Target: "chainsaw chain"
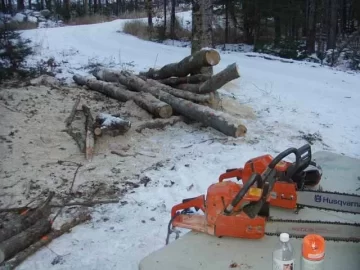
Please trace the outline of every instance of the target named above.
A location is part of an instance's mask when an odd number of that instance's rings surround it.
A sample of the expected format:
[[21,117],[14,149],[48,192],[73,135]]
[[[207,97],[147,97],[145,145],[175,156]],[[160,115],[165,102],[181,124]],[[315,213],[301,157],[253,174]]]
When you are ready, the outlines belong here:
[[[310,220],[304,220],[298,219],[300,220],[282,219],[270,218],[266,221],[270,223],[272,222],[291,223],[297,223],[318,224],[327,224],[344,226],[348,226],[359,227],[359,231],[360,229],[360,223],[353,223],[334,221],[330,221]],[[353,238],[355,239],[349,238],[342,238],[324,237],[325,240],[339,242],[351,242],[358,243],[360,242],[360,238]],[[280,236],[281,233],[275,233],[265,232],[265,235],[272,236]],[[288,235],[294,238],[302,238],[305,236],[288,233],[290,234]]]
[[[317,190],[302,188],[304,189],[302,189],[298,191],[305,192],[309,192],[326,194],[345,195],[345,196],[358,197],[360,198],[360,195],[352,193],[348,193],[332,191]],[[350,211],[334,209],[329,209],[321,207],[304,205],[305,204],[297,204],[297,209],[298,211],[306,207],[307,208],[318,209],[326,211],[330,211],[343,213],[347,213],[356,215],[360,213],[355,213]]]

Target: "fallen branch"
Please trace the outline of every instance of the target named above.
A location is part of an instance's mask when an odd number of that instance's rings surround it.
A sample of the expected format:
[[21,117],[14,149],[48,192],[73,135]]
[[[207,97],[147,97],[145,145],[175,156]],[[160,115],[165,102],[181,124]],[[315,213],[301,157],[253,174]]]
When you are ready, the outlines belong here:
[[113,150],[112,149],[111,154],[119,155],[117,156],[124,157],[130,157],[130,156],[134,157],[137,155],[133,154],[128,154]]
[[74,202],[70,202],[62,204],[52,204],[49,206],[56,208],[62,208],[68,206],[87,206],[89,207],[100,204],[105,204],[118,203],[119,201],[119,199],[112,199],[108,200],[96,200],[92,201]]
[[248,129],[242,124],[240,120],[226,113],[214,110],[214,109],[177,97],[164,91],[159,87],[149,86],[148,81],[152,81],[153,84],[161,84],[154,80],[143,81],[143,80],[136,76],[127,72],[119,72],[119,82],[129,87],[134,88],[138,91],[142,91],[150,93],[159,99],[171,105],[174,110],[183,115],[189,118],[200,122],[205,125],[210,126],[226,135],[235,137],[244,136]]
[[[108,69],[102,69],[94,72],[94,76],[100,80],[103,80],[109,82],[116,82],[120,83],[124,85],[128,88],[134,91],[141,92],[147,92],[152,93],[149,91],[144,89],[140,90],[140,88],[135,87],[134,82],[130,81],[129,77],[126,76],[127,73],[120,71],[120,72]],[[148,79],[149,80],[145,81],[150,83],[153,81],[157,83],[157,84],[152,84],[153,88],[155,85],[160,90],[169,93],[174,96],[201,103],[206,103],[211,99],[210,95],[202,95],[196,94],[178,89],[173,88],[167,85],[162,84],[157,81]],[[136,75],[131,75],[138,80],[140,80],[145,83],[146,82]],[[161,100],[158,96],[157,98]]]
[[219,89],[226,84],[231,81],[240,77],[238,67],[236,63],[233,63],[225,68],[225,69],[209,78],[208,80],[200,84],[180,84],[176,86],[177,88],[191,92],[199,94],[204,94],[213,92]]
[[139,93],[135,93],[124,88],[125,87],[117,86],[109,82],[117,82],[116,74],[109,73],[105,73],[103,76],[107,75],[111,76],[112,75],[116,77],[112,79],[106,78],[108,79],[103,78],[102,81],[94,79],[86,78],[82,76],[78,75],[73,75],[73,80],[79,85],[85,85],[91,89],[98,92],[120,101],[125,102],[129,100],[133,100],[138,106],[147,111],[156,117],[165,118],[169,118],[173,112],[171,106],[161,101],[150,94],[145,92]]
[[35,224],[40,219],[48,217],[50,214],[50,209],[49,204],[54,196],[54,192],[51,192],[48,197],[41,205],[31,212],[29,208],[26,209],[21,213],[22,217],[21,222],[11,222],[7,223],[5,227],[0,230],[0,243],[14,236]]
[[149,121],[139,125],[136,129],[136,131],[140,133],[142,130],[147,129],[162,129],[167,126],[169,125],[171,126],[183,120],[183,118],[179,116],[174,116],[168,119],[157,119]]
[[65,233],[68,233],[74,227],[86,221],[91,220],[91,216],[87,214],[81,214],[71,221],[62,225],[60,229],[52,231],[48,234],[43,237],[38,241],[27,248],[23,250],[18,253],[12,258],[4,263],[0,268],[0,270],[10,270],[14,269],[19,265],[27,258],[43,247],[48,244],[53,240],[61,236]]
[[197,73],[201,68],[206,67],[214,66],[218,64],[220,60],[220,54],[215,50],[202,50],[198,51],[193,54],[186,57],[179,62],[175,63],[168,64],[162,67],[161,69],[157,70],[151,68],[146,72],[141,72],[140,75],[148,78],[157,79],[163,79],[173,77],[184,77],[192,73]]
[[47,218],[43,218],[38,221],[33,225],[27,229],[4,241],[0,243],[0,263],[12,257],[19,252],[25,249],[45,235],[51,230],[51,222]]
[[86,118],[85,125],[85,130],[86,134],[85,145],[86,150],[85,151],[85,156],[87,160],[91,161],[93,157],[94,149],[95,138],[94,131],[94,120],[91,114],[91,112],[89,108],[85,105],[83,105],[82,108]]
[[75,102],[74,106],[73,106],[69,116],[68,117],[65,121],[66,127],[69,128],[74,119],[76,112],[78,106],[80,102],[80,96],[78,96]]

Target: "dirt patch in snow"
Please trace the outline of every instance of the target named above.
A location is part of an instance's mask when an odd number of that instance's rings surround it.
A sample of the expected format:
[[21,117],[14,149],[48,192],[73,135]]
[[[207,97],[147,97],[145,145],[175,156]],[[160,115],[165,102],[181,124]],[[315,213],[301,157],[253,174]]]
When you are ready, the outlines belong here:
[[[0,182],[0,208],[19,207],[33,201],[35,205],[46,197],[51,190],[55,192],[55,203],[63,203],[67,194],[71,193],[73,200],[82,201],[118,197],[127,192],[134,192],[139,185],[144,185],[144,172],[175,157],[173,152],[162,145],[158,138],[168,137],[171,141],[171,134],[180,129],[191,132],[203,128],[199,123],[188,123],[180,122],[171,127],[164,130],[145,130],[140,133],[136,132],[136,126],[150,120],[152,116],[131,101],[123,103],[107,97],[99,93],[76,87],[70,87],[37,85],[19,88],[8,88],[0,90],[0,123],[1,127],[0,138],[0,178],[4,180]],[[96,140],[94,157],[91,163],[87,161],[75,142],[65,131],[65,120],[69,115],[78,95],[81,99],[79,109],[83,103],[90,108],[94,117],[99,113],[120,114],[122,118],[131,121],[132,127],[126,134],[113,137],[105,135],[100,137]],[[235,115],[249,118],[253,118],[251,110],[236,106],[233,101],[225,99],[223,105]],[[204,133],[214,133],[214,137],[221,135],[216,131],[206,127]],[[114,151],[120,151],[128,155],[124,157],[110,153]],[[79,170],[77,164],[81,164]],[[77,169],[76,178],[74,176]]]

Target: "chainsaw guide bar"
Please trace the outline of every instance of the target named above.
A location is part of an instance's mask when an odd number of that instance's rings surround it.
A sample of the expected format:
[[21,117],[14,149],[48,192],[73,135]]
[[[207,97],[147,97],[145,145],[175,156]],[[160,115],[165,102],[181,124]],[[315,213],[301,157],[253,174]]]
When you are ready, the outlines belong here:
[[272,236],[280,236],[280,233],[286,231],[290,237],[297,238],[302,238],[308,234],[319,234],[323,236],[325,240],[332,241],[354,242],[356,243],[360,242],[360,223],[353,223],[333,222],[327,221],[305,220],[290,220],[269,218],[266,224],[265,235]]
[[305,207],[337,212],[346,213],[356,214],[360,214],[360,195],[348,193],[333,192],[331,191],[315,190],[303,189],[297,192],[297,208],[303,208]]

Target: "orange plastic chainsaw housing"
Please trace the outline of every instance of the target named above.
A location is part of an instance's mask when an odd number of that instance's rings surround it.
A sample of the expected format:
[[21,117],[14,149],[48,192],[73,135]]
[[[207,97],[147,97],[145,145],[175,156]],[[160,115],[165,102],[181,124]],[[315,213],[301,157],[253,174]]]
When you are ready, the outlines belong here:
[[[258,216],[253,219],[249,218],[241,209],[243,205],[253,201],[258,201],[262,194],[262,190],[257,188],[250,188],[250,189],[239,203],[234,209],[231,215],[225,215],[223,211],[231,202],[243,186],[231,181],[226,181],[213,184],[207,190],[206,202],[204,194],[188,201],[174,206],[172,209],[171,214],[174,219],[172,223],[173,227],[180,227],[190,229],[196,231],[205,233],[219,237],[224,236],[242,238],[258,239],[263,237],[265,232],[265,225],[267,216]],[[206,215],[192,214],[181,214],[176,216],[177,212],[192,207],[196,207],[202,210]]]
[[[295,209],[297,201],[297,187],[296,183],[292,183],[283,181],[277,179],[270,194],[270,205],[288,209]],[[219,183],[226,179],[236,177],[240,180],[241,179],[244,185],[248,181],[251,175],[255,172],[261,174],[263,173],[273,158],[271,155],[264,155],[251,159],[245,163],[244,168],[234,170],[221,174],[219,178]],[[282,161],[275,166],[276,171],[281,173],[286,171],[293,163]]]

